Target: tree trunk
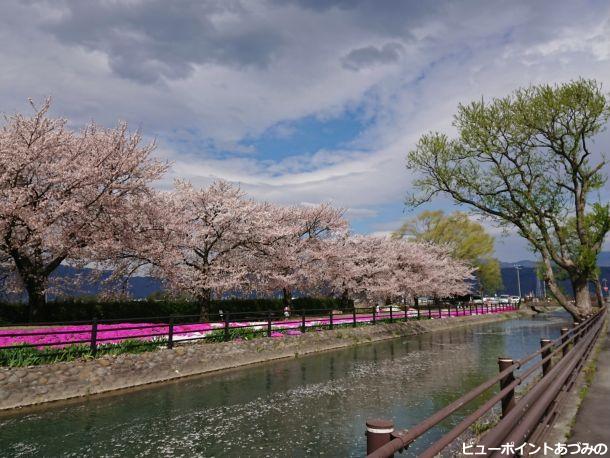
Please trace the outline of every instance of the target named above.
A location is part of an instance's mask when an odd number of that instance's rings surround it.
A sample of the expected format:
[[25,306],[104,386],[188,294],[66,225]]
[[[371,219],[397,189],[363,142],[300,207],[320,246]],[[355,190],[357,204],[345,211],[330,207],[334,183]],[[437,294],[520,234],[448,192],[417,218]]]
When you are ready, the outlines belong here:
[[601,308],[604,304],[603,292],[601,283],[598,276],[596,276],[594,280],[592,280],[593,285],[594,285],[597,302],[597,306]]
[[287,288],[283,288],[282,292],[283,294],[282,298],[283,306],[285,307],[287,306],[291,308],[292,304],[292,291]]
[[[543,275],[544,279],[548,285],[550,295],[566,310],[570,313],[575,320],[581,320],[587,315],[579,307],[577,301],[573,304],[565,294],[561,290],[556,280],[550,260],[543,255],[543,262],[544,270]],[[590,300],[589,302],[589,312],[590,310]],[[576,291],[575,287],[573,291]]]
[[29,275],[24,282],[28,297],[28,321],[33,321],[37,319],[41,311],[46,304],[45,291],[48,279],[39,275]]
[[30,286],[26,287],[28,295],[28,321],[30,322],[35,321],[46,304],[44,289],[39,285],[34,286]]
[[347,289],[344,289],[344,290],[341,296],[341,306],[343,309],[347,309],[349,306],[349,293]]
[[590,297],[589,284],[588,278],[584,277],[577,277],[572,280],[572,284],[574,292],[575,304],[576,309],[579,316],[574,316],[575,319],[581,320],[586,317],[592,313],[592,309]]
[[208,288],[204,288],[199,298],[200,310],[200,316],[199,318],[201,322],[205,322],[209,321],[209,317],[211,302],[212,290]]

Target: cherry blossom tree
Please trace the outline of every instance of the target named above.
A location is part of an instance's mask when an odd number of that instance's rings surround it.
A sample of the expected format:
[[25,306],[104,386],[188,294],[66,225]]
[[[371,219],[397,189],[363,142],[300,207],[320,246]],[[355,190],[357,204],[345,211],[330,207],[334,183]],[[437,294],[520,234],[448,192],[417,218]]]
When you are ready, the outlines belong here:
[[19,113],[6,118],[0,132],[0,258],[28,294],[30,317],[34,317],[44,304],[50,274],[64,262],[89,258],[89,251],[107,237],[107,224],[119,217],[128,217],[122,209],[128,199],[149,192],[149,183],[163,175],[167,165],[151,158],[154,144],[143,145],[141,133],[129,133],[126,124],[122,123],[112,129],[102,128],[92,123],[77,131],[69,130],[65,119],[49,117],[50,100],[46,100],[39,110],[33,105],[35,112],[30,118]]
[[442,298],[469,293],[472,283],[474,269],[467,263],[451,256],[450,247],[428,243],[411,242],[403,240],[392,240],[388,242],[392,248],[390,252],[390,263],[396,289],[405,298],[421,295],[432,296]]
[[211,300],[214,293],[218,295],[227,290],[247,289],[251,283],[252,272],[245,256],[261,242],[261,229],[270,226],[266,220],[269,210],[269,205],[246,198],[245,193],[235,186],[225,181],[216,181],[206,188],[196,189],[186,181],[176,181],[176,190],[163,196],[165,212],[163,219],[166,232],[166,240],[148,255],[157,274],[162,277],[172,290],[193,294],[201,304],[201,320],[208,320]]
[[318,287],[320,278],[318,273],[321,260],[325,257],[323,240],[336,234],[346,231],[347,223],[343,216],[344,211],[327,204],[309,206],[274,206],[270,208],[267,220],[269,227],[262,229],[261,240],[251,258],[255,265],[258,279],[257,288],[266,292],[282,291],[284,305],[289,306],[292,298],[292,292],[296,289],[312,291]]
[[373,236],[357,235],[328,240],[325,274],[333,290],[346,301],[350,298],[359,298],[370,302],[375,301],[422,295],[432,295],[443,297],[466,293],[469,289],[472,269],[460,261],[452,259],[447,248],[439,246]]
[[385,240],[381,237],[358,235],[347,235],[326,241],[327,245],[326,251],[324,274],[332,290],[337,294],[341,296],[344,303],[353,298],[368,300],[372,300],[378,296],[381,283],[385,285],[389,272],[385,251],[386,247]]
[[103,296],[120,297],[128,297],[129,279],[137,275],[150,276],[157,274],[154,270],[166,256],[167,250],[171,245],[173,234],[169,227],[168,215],[171,215],[174,208],[166,192],[152,190],[144,194],[133,196],[126,200],[121,208],[122,215],[109,220],[106,226],[107,236],[90,249],[88,259],[82,261],[81,266],[91,263],[95,264],[97,275],[89,275],[89,280],[94,280],[103,286],[102,292]]

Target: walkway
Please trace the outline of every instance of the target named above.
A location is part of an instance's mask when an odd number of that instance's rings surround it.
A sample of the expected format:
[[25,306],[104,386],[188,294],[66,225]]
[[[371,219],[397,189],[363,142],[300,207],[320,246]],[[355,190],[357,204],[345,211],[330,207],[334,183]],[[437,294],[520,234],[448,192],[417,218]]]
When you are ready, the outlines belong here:
[[568,442],[572,444],[579,442],[593,444],[605,443],[610,448],[610,336],[606,334],[606,339],[598,356],[597,361],[597,369],[592,383],[585,398],[582,403],[576,416],[575,425],[572,430],[572,434]]

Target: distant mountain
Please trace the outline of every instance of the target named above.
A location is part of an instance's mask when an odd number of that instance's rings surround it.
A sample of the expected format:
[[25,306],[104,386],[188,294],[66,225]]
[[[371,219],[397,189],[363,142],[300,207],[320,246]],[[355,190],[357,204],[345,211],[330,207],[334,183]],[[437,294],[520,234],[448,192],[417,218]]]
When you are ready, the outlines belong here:
[[[542,285],[537,278],[535,269],[531,267],[524,267],[519,270],[519,278],[521,285],[521,292],[523,296],[530,293],[537,294],[542,294]],[[504,286],[502,293],[514,295],[518,294],[517,270],[512,267],[504,267],[500,269]],[[600,278],[610,280],[610,266],[600,266],[601,273]],[[570,294],[572,294],[572,289],[569,281],[561,281],[560,284],[562,288]]]
[[[136,277],[129,278],[127,285],[127,291],[134,299],[143,299],[156,292],[162,291],[163,287],[159,280],[151,277]],[[67,296],[77,297],[88,296],[93,296],[102,292],[102,285],[98,282],[85,281],[77,288],[67,288],[65,292]],[[54,273],[50,277],[69,282],[69,280],[83,275],[86,277],[88,269],[78,269],[70,266],[60,265]],[[20,295],[4,294],[0,290],[0,300],[20,301],[26,300],[26,294]],[[47,299],[53,300],[56,297],[51,293]],[[102,275],[103,278],[108,278],[110,272]]]
[[537,262],[536,261],[528,260],[520,260],[522,261],[510,262],[500,262],[501,268],[513,268],[516,266],[514,265],[519,265],[524,268],[533,268],[535,267]]
[[[525,268],[535,268],[538,261],[528,260],[520,260],[522,261],[510,262],[506,262],[500,261],[501,268],[514,268],[515,265],[520,265]],[[604,251],[599,253],[598,258],[598,266],[603,267],[610,267],[610,251]]]
[[598,265],[601,267],[610,267],[610,251],[603,251],[605,252],[600,252],[598,256]]

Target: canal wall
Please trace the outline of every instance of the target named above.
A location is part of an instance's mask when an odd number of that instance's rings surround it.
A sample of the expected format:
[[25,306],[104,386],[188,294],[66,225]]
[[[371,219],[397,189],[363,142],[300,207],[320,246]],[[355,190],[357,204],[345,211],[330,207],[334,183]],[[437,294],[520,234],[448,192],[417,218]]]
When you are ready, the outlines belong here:
[[351,328],[343,327],[335,330],[310,332],[297,336],[287,336],[280,338],[262,338],[246,341],[235,341],[219,343],[195,343],[179,345],[172,349],[162,349],[147,353],[106,356],[90,360],[82,360],[21,368],[0,368],[0,410],[5,410],[103,393],[161,382],[280,359],[290,358],[403,336],[439,331],[509,319],[534,313],[528,310],[516,312],[415,321]]

